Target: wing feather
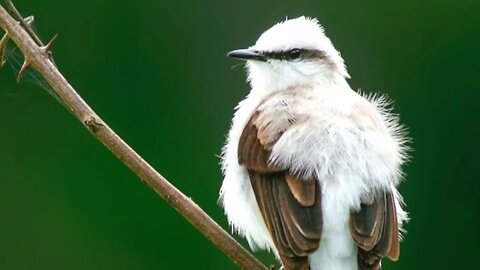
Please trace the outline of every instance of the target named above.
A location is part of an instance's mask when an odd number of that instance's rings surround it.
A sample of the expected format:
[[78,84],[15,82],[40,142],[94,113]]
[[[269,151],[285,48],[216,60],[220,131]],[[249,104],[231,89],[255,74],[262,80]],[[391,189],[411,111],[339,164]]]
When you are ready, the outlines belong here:
[[358,247],[358,264],[360,270],[376,270],[381,268],[381,259],[386,256],[393,260],[397,260],[399,256],[399,240],[397,214],[395,207],[395,198],[390,192],[381,192],[374,197],[372,202],[362,203],[360,211],[351,213],[350,218],[350,229],[352,236]]
[[[238,155],[239,163],[245,166],[248,170],[253,190],[264,221],[269,231],[283,263],[284,269],[288,269],[309,270],[308,255],[319,247],[323,223],[321,205],[321,190],[319,181],[315,179],[305,179],[291,174],[287,168],[279,168],[269,163],[272,145],[265,145],[260,138],[279,138],[284,130],[278,130],[276,134],[262,134],[256,124],[259,111],[252,116],[244,129],[239,142]],[[262,129],[264,132],[269,129]]]

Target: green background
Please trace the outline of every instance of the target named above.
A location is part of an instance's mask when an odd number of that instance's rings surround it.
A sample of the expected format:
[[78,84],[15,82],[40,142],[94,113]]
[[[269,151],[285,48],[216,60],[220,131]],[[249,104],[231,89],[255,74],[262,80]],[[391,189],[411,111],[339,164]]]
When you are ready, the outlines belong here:
[[[44,41],[59,32],[54,52],[57,64],[76,89],[110,126],[166,177],[201,206],[226,229],[226,220],[217,202],[221,178],[218,155],[229,127],[234,106],[248,93],[243,67],[225,55],[228,50],[251,45],[264,30],[286,17],[305,15],[318,17],[347,64],[352,88],[386,93],[395,100],[395,110],[409,129],[414,149],[412,162],[406,166],[407,180],[401,186],[411,216],[399,263],[385,262],[385,269],[472,269],[478,257],[480,234],[479,129],[480,1],[273,1],[167,1],[149,0],[127,1],[98,0],[70,1],[60,0],[18,1],[17,6],[24,15],[35,14],[37,27]],[[73,116],[36,84],[27,82],[17,85],[11,68],[4,68],[0,75],[0,269],[237,269],[231,261],[99,144]],[[263,262],[272,263],[274,258],[265,253],[258,253]]]

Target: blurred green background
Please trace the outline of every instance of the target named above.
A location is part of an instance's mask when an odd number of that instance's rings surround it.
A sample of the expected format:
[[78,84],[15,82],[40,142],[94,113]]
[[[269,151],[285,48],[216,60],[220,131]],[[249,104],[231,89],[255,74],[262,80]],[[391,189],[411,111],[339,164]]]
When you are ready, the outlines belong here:
[[[237,62],[224,56],[228,50],[251,45],[264,30],[286,17],[305,15],[317,17],[347,63],[352,88],[386,93],[395,100],[395,110],[409,128],[414,150],[412,162],[406,167],[407,179],[401,186],[411,216],[399,263],[384,262],[385,269],[472,269],[477,257],[480,235],[480,161],[479,152],[480,124],[479,85],[480,57],[480,1],[277,1],[160,1],[156,0],[112,1],[17,0],[17,6],[24,15],[35,14],[38,31],[44,40],[60,33],[53,52],[58,66],[89,104],[133,147],[166,177],[201,206],[226,229],[226,220],[217,202],[221,178],[218,155],[229,127],[234,106],[248,93],[243,67]],[[34,83],[17,84],[11,68],[3,68],[0,74],[0,269],[237,269],[233,263],[118,161],[99,143],[60,104]],[[273,263],[273,257],[265,253],[257,253],[264,262]]]

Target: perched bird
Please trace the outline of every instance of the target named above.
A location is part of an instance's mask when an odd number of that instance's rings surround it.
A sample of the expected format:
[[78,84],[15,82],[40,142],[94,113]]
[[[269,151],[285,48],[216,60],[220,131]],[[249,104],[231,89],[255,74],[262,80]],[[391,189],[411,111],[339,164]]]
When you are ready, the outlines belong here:
[[224,177],[220,192],[220,202],[233,229],[247,239],[251,247],[271,250],[281,262],[284,269],[339,270],[368,269],[381,269],[381,259],[386,256],[393,260],[398,260],[401,227],[407,218],[402,199],[396,188],[402,178],[401,166],[407,158],[405,133],[396,116],[390,113],[390,103],[383,97],[362,95],[352,90],[346,81],[349,77],[343,60],[316,19],[301,17],[278,23],[263,33],[252,47],[229,52],[228,56],[245,60],[251,91],[237,107],[222,155],[222,166]]

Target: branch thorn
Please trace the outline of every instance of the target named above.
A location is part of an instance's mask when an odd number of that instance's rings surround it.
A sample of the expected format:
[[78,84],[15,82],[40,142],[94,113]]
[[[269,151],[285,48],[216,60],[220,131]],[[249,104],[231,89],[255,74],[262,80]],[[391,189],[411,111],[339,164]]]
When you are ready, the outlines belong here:
[[34,16],[32,15],[30,16],[29,16],[25,18],[24,19],[25,23],[30,26],[34,21]]
[[51,48],[54,43],[55,45],[55,41],[57,41],[58,34],[55,34],[55,37],[54,35],[47,44],[48,45],[46,45],[41,48],[45,50],[45,52],[48,52],[50,50],[50,46]]
[[5,54],[6,48],[9,38],[8,32],[7,34],[6,32],[0,41],[0,68],[2,68],[6,62],[5,58]]
[[58,36],[58,34],[55,34],[51,40],[44,46],[41,46],[40,48],[44,54],[46,54],[48,56],[51,46],[54,44]]
[[30,66],[29,62],[25,59],[20,70],[18,74],[17,81],[18,82],[20,82],[26,71]]

